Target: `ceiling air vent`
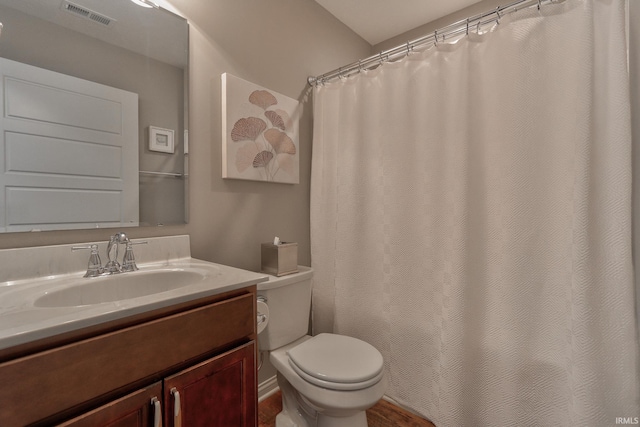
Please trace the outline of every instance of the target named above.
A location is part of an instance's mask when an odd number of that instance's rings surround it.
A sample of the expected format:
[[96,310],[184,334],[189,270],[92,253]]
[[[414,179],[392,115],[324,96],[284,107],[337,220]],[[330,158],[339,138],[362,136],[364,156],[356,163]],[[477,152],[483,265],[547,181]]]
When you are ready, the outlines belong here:
[[77,16],[96,22],[103,25],[108,26],[115,21],[114,19],[102,14],[93,11],[87,8],[73,3],[66,0],[62,2],[62,9]]

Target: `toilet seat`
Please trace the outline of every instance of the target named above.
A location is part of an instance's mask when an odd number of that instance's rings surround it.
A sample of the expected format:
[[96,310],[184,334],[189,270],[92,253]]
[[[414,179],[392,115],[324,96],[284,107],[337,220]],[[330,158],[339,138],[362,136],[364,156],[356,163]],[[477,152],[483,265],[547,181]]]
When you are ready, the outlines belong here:
[[351,337],[333,334],[320,334],[294,347],[287,352],[290,365],[298,375],[308,382],[327,389],[348,391],[364,389],[378,383],[383,375],[383,357],[377,349],[364,341]]

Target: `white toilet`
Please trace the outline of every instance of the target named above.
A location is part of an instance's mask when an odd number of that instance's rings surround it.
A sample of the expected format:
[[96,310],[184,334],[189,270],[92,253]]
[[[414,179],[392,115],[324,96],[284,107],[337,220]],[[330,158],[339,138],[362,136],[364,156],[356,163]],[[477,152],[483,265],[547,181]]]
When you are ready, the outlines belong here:
[[373,406],[385,393],[386,383],[383,374],[383,358],[379,351],[369,344],[356,338],[333,334],[320,334],[314,337],[307,335],[309,323],[313,269],[301,266],[298,273],[280,277],[271,276],[269,281],[258,284],[258,298],[266,303],[267,308],[259,304],[258,311],[268,312],[265,326],[259,327],[259,346],[261,351],[269,351],[271,364],[277,369],[277,381],[283,397],[283,409],[276,419],[276,427],[367,427],[365,410]]

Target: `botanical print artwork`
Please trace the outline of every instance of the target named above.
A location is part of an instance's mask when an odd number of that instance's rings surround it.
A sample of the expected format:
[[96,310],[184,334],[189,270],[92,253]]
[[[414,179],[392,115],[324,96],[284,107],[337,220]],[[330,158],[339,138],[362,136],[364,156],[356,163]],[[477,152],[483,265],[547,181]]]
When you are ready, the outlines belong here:
[[223,178],[230,178],[285,183],[299,183],[298,128],[299,101],[293,99],[261,87],[226,73],[222,77],[222,120]]

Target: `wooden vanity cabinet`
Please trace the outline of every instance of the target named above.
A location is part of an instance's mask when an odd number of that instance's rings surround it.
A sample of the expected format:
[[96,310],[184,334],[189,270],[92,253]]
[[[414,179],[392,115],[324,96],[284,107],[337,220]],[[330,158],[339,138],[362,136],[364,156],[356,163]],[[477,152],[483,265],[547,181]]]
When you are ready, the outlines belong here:
[[[68,427],[100,426],[121,427],[153,426],[156,407],[151,400],[155,398],[161,408],[163,425],[167,427],[218,426],[255,426],[257,421],[256,328],[255,313],[256,287],[252,286],[241,290],[194,302],[148,314],[148,318],[137,316],[133,324],[117,328],[86,338],[0,363],[0,427],[60,425]],[[174,414],[176,391],[180,397],[180,414]]]
[[[250,342],[241,347],[182,371],[164,380],[165,390],[164,406],[167,417],[165,426],[172,427],[231,427],[256,427],[256,398],[251,386],[256,381],[254,361],[256,349],[254,343]],[[178,398],[179,406],[175,404]]]
[[164,420],[164,427],[197,427],[254,427],[256,422],[255,393],[255,346],[252,341],[240,347],[186,369],[152,385],[90,411],[59,425],[59,427],[159,427],[158,420]]

